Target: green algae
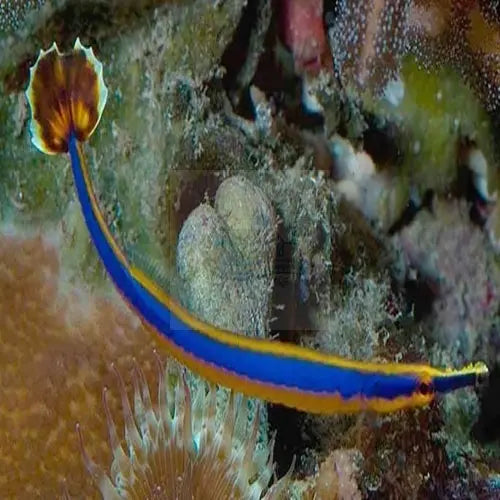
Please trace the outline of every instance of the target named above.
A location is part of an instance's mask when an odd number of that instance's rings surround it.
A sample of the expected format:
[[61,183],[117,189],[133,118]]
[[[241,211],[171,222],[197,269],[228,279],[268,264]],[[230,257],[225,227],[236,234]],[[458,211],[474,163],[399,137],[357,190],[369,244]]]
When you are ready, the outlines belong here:
[[[145,15],[119,36],[109,38],[94,49],[104,66],[104,78],[109,90],[109,97],[100,125],[85,149],[96,190],[110,227],[124,246],[161,259],[162,253],[158,236],[162,234],[160,212],[165,180],[179,150],[184,147],[196,149],[196,134],[200,133],[199,118],[203,111],[203,99],[173,119],[169,114],[168,102],[171,96],[172,83],[180,78],[191,82],[193,77],[200,83],[211,77],[238,21],[243,1],[235,0],[219,6],[201,1],[186,6],[176,5],[158,11],[153,18]],[[30,144],[28,136],[28,113],[22,92],[11,94],[4,84],[0,90],[0,116],[2,120],[0,158],[0,215],[2,220],[22,218],[24,224],[41,220],[49,224],[63,220],[69,235],[68,260],[75,258],[80,273],[92,280],[103,275],[78,218],[68,213],[68,204],[74,197],[67,157],[44,156]],[[61,47],[71,46],[78,33],[68,34],[69,41],[60,43]],[[203,44],[192,43],[195,36],[201,36]],[[31,39],[22,45],[25,50],[33,45]],[[8,69],[8,61],[3,57],[1,66]],[[86,258],[77,258],[81,250]],[[193,142],[182,142],[189,136]],[[84,36],[82,42],[89,45]],[[37,47],[33,59],[41,46]]]
[[399,127],[403,138],[401,146],[403,159],[402,164],[392,170],[403,183],[411,183],[422,190],[431,189],[441,193],[449,191],[457,175],[457,150],[460,139],[467,135],[475,138],[490,164],[490,179],[495,184],[499,181],[494,164],[495,155],[492,122],[483,105],[474,93],[454,70],[443,67],[438,69],[424,70],[411,58],[407,58],[402,65],[401,78],[404,84],[404,97],[396,107],[384,99],[365,98],[366,109],[375,113],[381,120],[394,121]]
[[[0,220],[9,222],[17,208],[24,217],[30,215],[39,219],[50,219],[54,220],[61,216],[64,205],[68,198],[64,191],[64,179],[66,162],[60,158],[56,159],[45,157],[28,145],[27,134],[17,132],[25,122],[22,118],[25,112],[18,110],[25,105],[17,96],[5,96],[0,89],[0,118],[2,125],[0,132],[1,136],[0,159]],[[53,193],[60,194],[55,197]],[[18,123],[23,120],[23,124]]]

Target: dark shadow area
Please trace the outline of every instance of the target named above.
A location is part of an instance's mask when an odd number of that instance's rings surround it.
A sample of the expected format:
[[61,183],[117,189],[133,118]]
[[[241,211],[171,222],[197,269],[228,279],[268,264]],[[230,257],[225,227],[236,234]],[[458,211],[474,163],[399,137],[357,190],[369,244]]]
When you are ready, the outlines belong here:
[[417,279],[407,279],[405,286],[406,297],[409,311],[413,306],[413,312],[415,321],[421,321],[432,313],[432,308],[436,295],[431,284],[428,283],[424,280],[418,279],[418,276]]
[[491,442],[495,440],[500,440],[500,366],[496,365],[490,374],[488,382],[482,395],[481,404],[481,412],[478,420],[473,429],[473,436],[482,443]]
[[[277,433],[274,450],[274,458],[276,465],[276,473],[278,477],[282,477],[289,469],[294,455],[297,459],[303,455],[306,449],[311,448],[317,448],[318,444],[316,439],[312,438],[310,433],[304,433],[304,426],[305,414],[301,412],[279,405],[268,404],[268,418],[271,429],[276,429]],[[301,466],[300,462],[296,462],[294,470],[294,477],[301,477]]]
[[372,158],[375,164],[382,166],[386,165],[395,168],[402,163],[404,156],[401,146],[403,137],[401,132],[395,123],[388,121],[383,122],[372,114],[364,114],[365,121],[367,125],[367,129],[363,132],[363,139],[364,149]]
[[[275,277],[272,301],[273,307],[272,315],[276,318],[271,325],[270,336],[284,342],[296,343],[298,339],[312,329],[309,317],[309,301],[301,299],[302,293],[299,279],[295,279],[297,274],[293,268],[293,258],[294,248],[292,243],[288,242],[282,226],[279,227],[274,272]],[[315,443],[312,437],[306,437],[303,431],[304,425],[304,413],[279,405],[268,404],[268,416],[270,428],[277,431],[274,453],[278,476],[285,474],[290,467],[292,455],[301,456],[307,448],[315,447]],[[300,464],[296,464],[295,470],[300,472]]]
[[[269,28],[265,37],[263,51],[259,58],[256,69],[250,84],[259,88],[274,105],[277,113],[281,115],[287,124],[312,131],[321,131],[323,124],[323,117],[306,109],[302,102],[302,89],[303,81],[301,77],[293,73],[293,57],[282,43],[282,0],[273,0],[272,5],[272,14]],[[259,2],[253,1],[247,4],[233,38],[223,55],[221,63],[225,67],[226,72],[223,78],[223,86],[229,96],[238,96],[232,99],[235,113],[247,119],[253,119],[255,114],[248,87],[244,88],[239,87],[238,77],[249,55],[248,51],[252,31],[256,29],[259,20],[258,13]]]

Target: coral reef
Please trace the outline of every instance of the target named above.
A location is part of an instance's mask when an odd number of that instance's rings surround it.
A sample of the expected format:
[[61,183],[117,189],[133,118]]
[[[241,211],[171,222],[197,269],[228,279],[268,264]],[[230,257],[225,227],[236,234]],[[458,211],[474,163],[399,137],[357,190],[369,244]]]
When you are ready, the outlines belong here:
[[428,312],[432,314],[431,325],[432,337],[450,352],[458,352],[468,360],[481,353],[485,356],[489,342],[484,332],[488,332],[492,325],[499,303],[497,287],[498,277],[492,254],[485,247],[485,235],[470,222],[467,207],[464,203],[436,201],[433,206],[433,215],[425,210],[421,211],[413,222],[402,230],[397,237],[410,274],[416,271],[416,279],[427,292],[422,298],[416,297],[415,314],[420,318]]
[[[161,497],[166,500],[189,499],[272,499],[283,498],[292,469],[263,495],[273,473],[272,455],[264,446],[255,462],[253,457],[256,451],[259,423],[258,411],[254,416],[250,431],[246,431],[247,421],[244,403],[235,403],[234,395],[230,396],[224,416],[216,419],[216,389],[212,387],[206,392],[205,383],[198,384],[194,396],[190,391],[184,373],[168,370],[164,373],[160,362],[157,405],[152,404],[148,386],[141,371],[136,369],[134,380],[134,410],[133,414],[122,380],[120,386],[124,417],[126,451],[122,448],[113,417],[109,411],[106,394],[104,400],[113,459],[110,469],[111,477],[92,461],[82,444],[83,455],[87,469],[94,479],[104,499]],[[176,382],[171,382],[172,376]]]
[[[92,475],[111,497],[136,487],[145,472],[143,446],[155,458],[162,432],[182,474],[195,480],[195,469],[181,469],[189,462],[210,471],[219,463],[210,452],[234,457],[238,471],[228,465],[218,484],[258,498],[271,472],[267,428],[276,429],[277,476],[285,475],[296,453],[298,457],[288,498],[495,497],[498,491],[499,444],[475,441],[498,440],[498,258],[498,122],[498,2],[435,0],[306,1],[104,0],[0,3],[0,220],[35,228],[47,235],[32,237],[4,228],[0,241],[0,346],[2,405],[0,416],[0,497],[10,498],[96,495]],[[74,194],[66,157],[44,157],[29,147],[25,90],[28,71],[39,50],[56,41],[61,49],[72,46],[78,35],[102,60],[110,99],[99,128],[85,150],[107,223],[129,257],[204,320],[248,334],[273,337],[358,359],[419,361],[451,366],[480,357],[494,369],[484,397],[479,390],[459,391],[423,410],[379,418],[313,418],[270,404],[255,415],[255,400],[237,406],[224,390],[209,389],[187,373],[188,391],[180,373],[159,374],[153,354],[157,341],[122,304],[110,286],[91,245]],[[169,398],[168,409],[149,402],[148,389],[160,385]],[[260,425],[256,446],[248,439],[246,414]],[[91,475],[85,471],[75,429],[78,420]],[[111,362],[124,377],[124,389],[111,371]],[[220,423],[226,414],[235,417],[234,427]],[[199,435],[215,439],[202,448]],[[253,471],[253,489],[244,492]],[[209,418],[216,397],[216,420]],[[134,414],[126,397],[134,394]],[[100,402],[105,387],[105,410]]]

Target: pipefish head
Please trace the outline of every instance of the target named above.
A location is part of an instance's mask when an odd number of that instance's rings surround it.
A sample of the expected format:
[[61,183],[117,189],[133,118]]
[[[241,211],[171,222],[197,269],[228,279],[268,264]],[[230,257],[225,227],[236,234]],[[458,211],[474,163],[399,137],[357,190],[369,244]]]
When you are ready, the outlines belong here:
[[368,407],[380,412],[394,411],[406,408],[429,405],[438,394],[450,392],[460,388],[469,387],[475,387],[482,383],[488,375],[488,369],[484,363],[477,363],[458,370],[448,369],[439,369],[424,365],[383,365],[379,373],[374,376],[374,382],[369,391],[370,396],[366,402]]
[[68,142],[72,135],[80,142],[87,140],[98,125],[107,99],[108,92],[103,79],[102,65],[95,56],[92,49],[84,47],[77,37],[72,52],[61,54],[55,42],[47,51],[41,50],[38,59],[30,70],[30,77],[26,95],[31,111],[30,131],[32,143],[41,151],[48,154],[64,153],[68,151]]
[[432,387],[436,393],[446,393],[460,388],[472,386],[473,388],[483,384],[488,377],[489,372],[486,364],[482,362],[477,362],[479,363],[471,364],[459,370],[437,370],[433,369],[430,375]]

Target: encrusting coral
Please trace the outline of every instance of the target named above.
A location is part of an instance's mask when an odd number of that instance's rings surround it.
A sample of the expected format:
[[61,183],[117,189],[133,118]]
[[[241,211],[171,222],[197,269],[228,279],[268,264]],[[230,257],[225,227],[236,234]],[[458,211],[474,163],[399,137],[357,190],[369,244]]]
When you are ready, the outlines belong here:
[[388,0],[354,1],[340,0],[336,8],[338,14],[329,31],[329,35],[334,63],[339,78],[346,84],[359,89],[371,88],[379,91],[398,74],[403,56],[411,53],[424,64],[453,65],[480,94],[488,108],[493,109],[500,104],[500,22],[488,3],[475,0]]
[[[115,294],[107,297],[95,292],[91,295],[82,284],[77,287],[66,282],[60,267],[59,237],[23,236],[10,229],[3,229],[0,235],[0,381],[2,397],[0,411],[0,497],[5,498],[58,498],[65,490],[68,497],[93,498],[96,491],[84,467],[75,429],[76,422],[84,431],[86,452],[100,463],[108,463],[112,454],[106,442],[107,431],[105,414],[101,404],[102,388],[116,386],[116,379],[110,368],[112,362],[116,370],[127,375],[134,363],[141,368],[141,385],[157,383],[157,369],[153,351],[162,351],[154,334],[143,328],[137,318],[125,308]],[[120,401],[109,389],[106,399],[108,419],[120,414]],[[225,447],[231,434],[229,427],[223,426]],[[131,386],[130,377],[125,377],[122,391]],[[217,423],[206,418],[207,432]],[[187,407],[179,400],[176,408]],[[117,425],[121,430],[121,420],[117,419]],[[179,398],[184,393],[178,389]]]
[[281,497],[286,488],[293,466],[285,476],[262,495],[273,475],[272,453],[265,451],[260,457],[264,464],[256,465],[253,458],[256,448],[259,426],[259,411],[255,413],[250,433],[238,432],[238,428],[245,430],[247,422],[246,406],[239,401],[235,405],[235,395],[231,394],[228,401],[224,420],[217,424],[216,389],[212,385],[207,393],[204,382],[198,385],[193,398],[184,373],[167,369],[165,373],[160,361],[157,407],[153,405],[147,383],[139,368],[135,369],[134,384],[134,414],[131,408],[124,385],[119,376],[125,426],[126,453],[120,443],[113,417],[110,412],[105,391],[104,400],[113,458],[109,476],[90,459],[82,442],[82,449],[86,467],[96,482],[105,500],[117,500],[125,498],[161,498],[165,500],[210,500],[247,498],[252,499],[276,499]]
[[498,307],[497,274],[492,255],[486,248],[484,234],[469,221],[468,208],[465,203],[436,200],[433,206],[433,215],[425,210],[421,211],[412,223],[403,229],[397,237],[407,266],[415,271],[419,282],[424,284],[428,292],[424,295],[431,304],[416,305],[416,316],[424,316],[425,307],[429,308],[432,327],[432,337],[450,352],[458,352],[470,359],[479,353],[484,354],[488,342],[486,333],[490,330]]
[[[84,470],[75,432],[75,422],[80,421],[94,436],[92,452],[101,459],[107,459],[109,452],[104,444],[106,435],[100,404],[102,387],[113,382],[108,365],[113,359],[122,370],[135,357],[148,376],[152,373],[151,352],[156,346],[154,339],[115,298],[93,297],[83,288],[77,289],[64,282],[60,268],[60,258],[56,243],[48,237],[19,235],[12,231],[3,230],[0,239],[0,362],[2,366],[0,377],[2,400],[0,414],[0,497],[5,498],[55,498],[61,494],[63,481],[71,494],[90,495],[92,485]],[[109,404],[113,412],[117,411],[117,399],[112,399]]]
[[0,34],[4,31],[11,29],[16,29],[21,26],[25,16],[32,10],[38,8],[44,4],[46,0],[0,0]]
[[357,477],[359,471],[357,462],[360,457],[360,453],[354,449],[338,449],[330,453],[326,458],[319,466],[317,473],[306,480],[302,481],[294,481],[293,488],[297,491],[297,495],[306,500],[361,500],[362,496],[358,486]]

